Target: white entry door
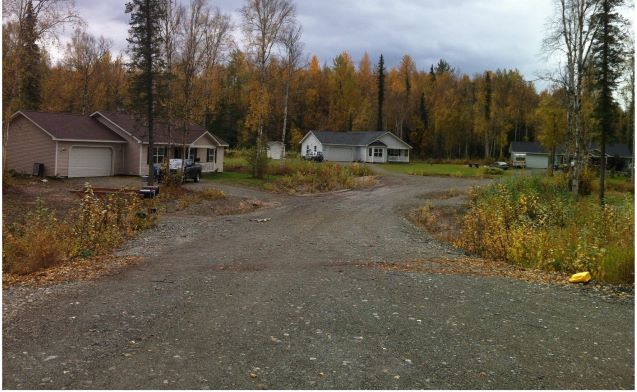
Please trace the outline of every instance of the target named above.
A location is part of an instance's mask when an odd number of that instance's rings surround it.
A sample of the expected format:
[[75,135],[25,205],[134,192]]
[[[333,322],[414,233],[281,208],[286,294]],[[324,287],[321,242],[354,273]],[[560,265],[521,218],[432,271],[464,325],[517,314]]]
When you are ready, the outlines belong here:
[[69,172],[68,177],[89,177],[108,176],[112,175],[112,148],[94,147],[72,147],[70,151],[69,164]]

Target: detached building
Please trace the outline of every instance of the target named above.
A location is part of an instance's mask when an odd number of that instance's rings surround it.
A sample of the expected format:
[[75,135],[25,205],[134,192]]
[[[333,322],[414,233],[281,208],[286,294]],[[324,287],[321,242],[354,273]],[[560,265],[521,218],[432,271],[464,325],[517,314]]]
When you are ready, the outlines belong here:
[[[539,142],[511,142],[509,150],[511,163],[512,162],[513,166],[519,166],[534,169],[547,169],[549,165],[549,154]],[[558,149],[555,156],[555,162],[559,162],[564,154]]]
[[311,153],[321,152],[326,161],[383,163],[390,162],[409,162],[409,151],[413,148],[391,132],[342,132],[320,131],[309,131],[300,142],[301,148],[301,155],[305,156]]

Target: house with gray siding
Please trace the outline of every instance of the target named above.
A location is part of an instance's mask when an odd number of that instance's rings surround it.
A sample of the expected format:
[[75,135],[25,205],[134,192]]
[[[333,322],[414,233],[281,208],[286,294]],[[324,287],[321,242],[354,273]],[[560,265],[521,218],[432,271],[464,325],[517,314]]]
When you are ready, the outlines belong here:
[[391,132],[343,132],[321,131],[309,131],[299,143],[301,148],[301,155],[305,156],[312,153],[322,152],[325,161],[382,163],[391,162],[409,162],[409,152],[413,148]]

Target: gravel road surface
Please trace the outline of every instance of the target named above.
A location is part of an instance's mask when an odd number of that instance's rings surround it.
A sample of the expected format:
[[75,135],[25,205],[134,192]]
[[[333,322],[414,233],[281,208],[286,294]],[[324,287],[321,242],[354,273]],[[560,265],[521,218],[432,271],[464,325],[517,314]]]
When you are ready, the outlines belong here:
[[[288,197],[228,186],[221,187],[231,194],[273,202],[273,207],[238,216],[208,217],[179,214],[164,215],[159,225],[125,246],[118,254],[146,256],[147,261],[115,276],[45,288],[15,287],[3,291],[3,387],[11,389],[227,389],[492,389],[634,389],[634,302],[609,299],[566,286],[535,284],[504,278],[400,272],[368,267],[373,263],[460,258],[460,252],[440,243],[409,223],[403,216],[428,193],[469,187],[479,180],[407,176],[385,173],[379,186],[372,189],[302,197]],[[252,219],[271,219],[261,223]]]

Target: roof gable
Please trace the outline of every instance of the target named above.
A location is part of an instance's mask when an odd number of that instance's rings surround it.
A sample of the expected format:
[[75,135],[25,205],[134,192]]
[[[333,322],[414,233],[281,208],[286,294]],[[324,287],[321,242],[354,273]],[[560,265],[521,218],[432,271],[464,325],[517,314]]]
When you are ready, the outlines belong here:
[[[187,124],[186,129],[175,121],[171,123],[161,119],[157,119],[154,125],[154,144],[181,144],[190,145],[206,134],[212,137],[221,146],[228,146],[227,143],[198,124],[192,123]],[[132,115],[124,113],[106,112],[97,112],[92,115],[100,115],[114,124],[138,140],[144,143],[148,143],[148,128],[141,120]]]
[[408,148],[412,148],[409,145],[390,132],[374,131],[360,131],[344,132],[322,131],[309,131],[303,138],[300,143],[301,143],[311,134],[317,138],[321,144],[328,145],[362,146],[367,146],[373,143],[385,135],[390,135]]
[[27,111],[18,111],[11,117],[12,121],[17,116],[22,116],[30,121],[47,134],[54,140],[111,142],[126,142],[123,138],[112,130],[93,119],[87,116],[78,115],[66,113]]

